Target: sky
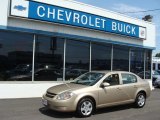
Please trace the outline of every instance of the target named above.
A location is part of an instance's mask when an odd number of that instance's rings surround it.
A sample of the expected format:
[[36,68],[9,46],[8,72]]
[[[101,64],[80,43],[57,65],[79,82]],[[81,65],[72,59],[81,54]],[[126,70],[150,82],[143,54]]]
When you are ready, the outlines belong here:
[[[74,0],[77,1],[82,2],[88,4],[102,8],[113,11],[118,12],[124,13],[125,12],[130,12],[143,11],[156,9],[160,9],[160,0]],[[155,53],[160,53],[160,10],[156,11],[145,12],[133,13],[125,13],[126,15],[141,19],[146,15],[152,15],[153,17],[153,22],[156,26],[156,48],[153,52],[153,55],[157,54]]]

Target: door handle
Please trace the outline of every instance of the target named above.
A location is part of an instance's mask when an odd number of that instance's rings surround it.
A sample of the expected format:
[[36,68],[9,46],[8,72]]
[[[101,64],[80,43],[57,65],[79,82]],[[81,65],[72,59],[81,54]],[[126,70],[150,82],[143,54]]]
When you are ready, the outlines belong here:
[[134,88],[138,88],[137,85],[134,85]]

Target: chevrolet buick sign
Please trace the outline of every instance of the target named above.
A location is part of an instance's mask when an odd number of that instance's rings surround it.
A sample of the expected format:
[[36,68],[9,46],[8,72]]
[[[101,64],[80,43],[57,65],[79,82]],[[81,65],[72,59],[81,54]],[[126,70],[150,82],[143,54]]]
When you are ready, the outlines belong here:
[[112,33],[128,36],[137,38],[144,39],[146,38],[146,28],[133,24],[117,20],[104,17],[88,13],[75,10],[57,6],[53,5],[49,5],[44,3],[34,2],[36,1],[15,0],[12,0],[11,5],[11,11],[10,15],[12,16],[21,17],[29,19],[44,21],[49,22],[62,24],[69,25],[77,27],[81,27],[90,29],[102,31]]

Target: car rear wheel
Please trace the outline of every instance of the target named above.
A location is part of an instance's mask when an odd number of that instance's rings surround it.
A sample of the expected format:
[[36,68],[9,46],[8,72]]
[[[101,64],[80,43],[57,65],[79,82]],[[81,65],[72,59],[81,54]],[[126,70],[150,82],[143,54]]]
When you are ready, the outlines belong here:
[[140,108],[144,107],[144,106],[146,102],[146,97],[144,93],[142,91],[140,94],[139,92],[136,98],[135,103],[136,107]]
[[80,101],[78,104],[77,108],[77,112],[80,117],[88,117],[92,115],[94,108],[94,104],[92,100],[88,98],[84,98],[81,100]]

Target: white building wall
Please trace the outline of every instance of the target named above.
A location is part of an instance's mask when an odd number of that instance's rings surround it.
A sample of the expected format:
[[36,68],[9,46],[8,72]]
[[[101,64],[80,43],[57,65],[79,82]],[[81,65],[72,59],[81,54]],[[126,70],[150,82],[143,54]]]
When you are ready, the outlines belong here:
[[156,29],[155,25],[151,24],[147,24],[146,22],[147,30],[147,35],[146,33],[147,37],[147,38],[148,39],[144,40],[143,45],[145,46],[154,47],[155,49],[156,45]]
[[160,57],[153,57],[152,60],[153,63],[160,63]]
[[9,83],[10,82],[6,83],[1,83],[0,86],[0,99],[4,99],[19,98],[27,98],[38,97],[42,97],[42,96],[46,91],[49,87],[54,86],[62,83],[48,82],[32,82],[34,83],[30,82],[15,82],[15,80],[13,84],[13,82]]
[[0,3],[0,10],[1,8],[0,15],[0,25],[5,26],[7,26],[8,14],[8,12],[9,0],[1,0]]

